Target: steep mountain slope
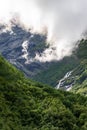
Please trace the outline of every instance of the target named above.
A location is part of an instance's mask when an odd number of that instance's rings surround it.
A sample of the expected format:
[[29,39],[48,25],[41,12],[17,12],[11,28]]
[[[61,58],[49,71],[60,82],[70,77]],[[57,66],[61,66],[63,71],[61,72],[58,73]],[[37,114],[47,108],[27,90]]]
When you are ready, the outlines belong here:
[[53,88],[36,83],[25,78],[23,74],[0,56],[0,129],[3,130],[87,130],[87,98],[82,96],[73,94],[71,93],[53,89]]
[[0,51],[3,56],[16,66],[21,70],[25,72],[24,73],[28,76],[31,77],[37,73],[39,71],[45,68],[46,67],[46,63],[45,66],[44,68],[44,64],[42,64],[39,62],[32,61],[36,54],[36,53],[40,53],[39,54],[43,52],[46,47],[47,49],[46,40],[46,36],[44,35],[40,35],[36,33],[33,34],[31,31],[32,30],[27,31],[18,25],[14,24],[13,24],[11,29],[6,31],[6,26],[1,26],[0,31],[1,32],[0,37]]
[[73,91],[77,93],[81,93],[87,95],[87,40],[82,39],[80,42],[79,46],[76,52],[77,55],[80,60],[80,64],[75,70],[74,68],[73,74],[75,78],[75,83],[72,90]]
[[61,82],[60,89],[66,89],[70,87],[73,88],[70,90],[76,93],[80,93],[84,95],[87,95],[87,40],[82,39],[80,42],[80,43],[77,49],[74,53],[76,55],[80,62],[78,66],[72,70],[71,74],[65,79]]
[[37,52],[40,56],[45,49],[49,47],[49,46],[46,42],[47,36],[45,35],[34,33],[32,33],[32,30],[29,30],[27,31],[18,25],[14,23],[13,25],[12,23],[12,27],[9,31],[9,28],[6,32],[6,26],[0,26],[0,52],[4,57],[18,68],[24,72],[26,76],[35,80],[55,87],[58,82],[58,80],[64,76],[66,72],[71,70],[78,64],[78,60],[73,56],[69,57],[65,57],[63,60],[59,61],[43,62],[45,63],[41,62],[34,60],[33,60],[35,57]]
[[76,93],[80,93],[86,95],[87,95],[87,60],[83,60],[78,67],[74,70],[72,74],[74,78],[74,82],[75,82],[73,87],[72,88],[71,92],[72,91]]
[[62,60],[57,62],[53,62],[49,67],[48,69],[47,67],[47,69],[40,72],[34,77],[35,80],[40,82],[45,83],[54,87],[58,84],[58,82],[67,72],[72,70],[73,69],[79,64],[79,60],[75,57],[73,56],[69,56],[71,57],[66,57],[62,59]]

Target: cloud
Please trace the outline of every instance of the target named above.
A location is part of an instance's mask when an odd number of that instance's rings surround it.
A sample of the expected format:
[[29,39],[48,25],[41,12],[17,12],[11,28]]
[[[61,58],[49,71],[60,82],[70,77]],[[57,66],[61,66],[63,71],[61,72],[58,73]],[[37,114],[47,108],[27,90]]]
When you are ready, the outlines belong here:
[[42,55],[43,56],[39,56],[37,53],[35,59],[42,61],[49,61],[55,59],[53,60],[58,60],[64,57],[65,56],[70,55],[73,49],[76,45],[76,41],[81,38],[82,34],[87,28],[87,1],[85,0],[0,0],[0,21],[8,23],[11,18],[15,16],[18,16],[21,22],[27,27],[31,27],[35,30],[33,31],[42,31],[44,27],[46,27],[48,31],[48,42],[50,42],[50,48],[45,50]]

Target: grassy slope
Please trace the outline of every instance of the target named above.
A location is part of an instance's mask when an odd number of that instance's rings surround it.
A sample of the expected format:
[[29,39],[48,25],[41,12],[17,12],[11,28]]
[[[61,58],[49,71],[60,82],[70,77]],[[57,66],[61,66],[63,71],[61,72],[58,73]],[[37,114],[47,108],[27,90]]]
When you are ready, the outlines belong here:
[[73,87],[72,91],[76,93],[80,93],[86,95],[87,95],[87,40],[81,40],[78,48],[75,53],[76,53],[77,56],[80,60],[80,64],[75,68],[73,72],[73,76],[75,77],[75,85]]
[[34,80],[47,84],[52,86],[55,87],[58,82],[67,72],[72,70],[73,69],[79,64],[79,60],[73,56],[69,57],[66,57],[62,60],[58,62],[53,63],[48,69],[37,74],[34,78]]
[[38,83],[36,83],[25,78],[22,73],[17,70],[16,68],[11,65],[5,60],[0,56],[0,130],[87,130],[87,98],[82,96],[69,93],[61,91],[58,91],[50,87],[42,85]]

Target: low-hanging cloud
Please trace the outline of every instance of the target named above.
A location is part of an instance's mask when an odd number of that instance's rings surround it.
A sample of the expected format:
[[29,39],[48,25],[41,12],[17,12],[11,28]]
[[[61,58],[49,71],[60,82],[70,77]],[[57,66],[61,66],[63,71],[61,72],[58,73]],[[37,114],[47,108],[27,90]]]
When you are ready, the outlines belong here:
[[36,54],[35,60],[38,60],[42,62],[53,60],[58,60],[66,56],[71,54],[73,49],[76,45],[76,41],[80,39],[82,35],[82,34],[87,28],[87,1],[85,0],[0,0],[0,21],[3,22],[7,23],[15,16],[20,19],[20,21],[27,27],[25,28],[31,27],[35,30],[33,31],[39,31],[39,32],[46,28],[47,28],[48,34],[47,39],[50,44],[50,47],[43,52],[42,55]]

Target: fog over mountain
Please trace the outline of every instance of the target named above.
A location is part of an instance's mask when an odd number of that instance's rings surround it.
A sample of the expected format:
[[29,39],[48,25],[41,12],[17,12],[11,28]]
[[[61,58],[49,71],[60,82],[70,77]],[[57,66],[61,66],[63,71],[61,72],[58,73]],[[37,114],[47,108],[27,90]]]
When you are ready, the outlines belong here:
[[10,29],[12,19],[16,20],[16,22],[27,29],[31,27],[33,31],[43,33],[41,32],[46,32],[47,34],[47,43],[50,43],[50,46],[41,54],[43,55],[36,54],[35,61],[36,59],[42,62],[54,60],[58,60],[66,56],[71,54],[76,45],[76,41],[82,38],[82,33],[84,33],[86,31],[87,27],[87,1],[85,0],[41,0],[0,0],[0,23],[5,24],[7,24]]

